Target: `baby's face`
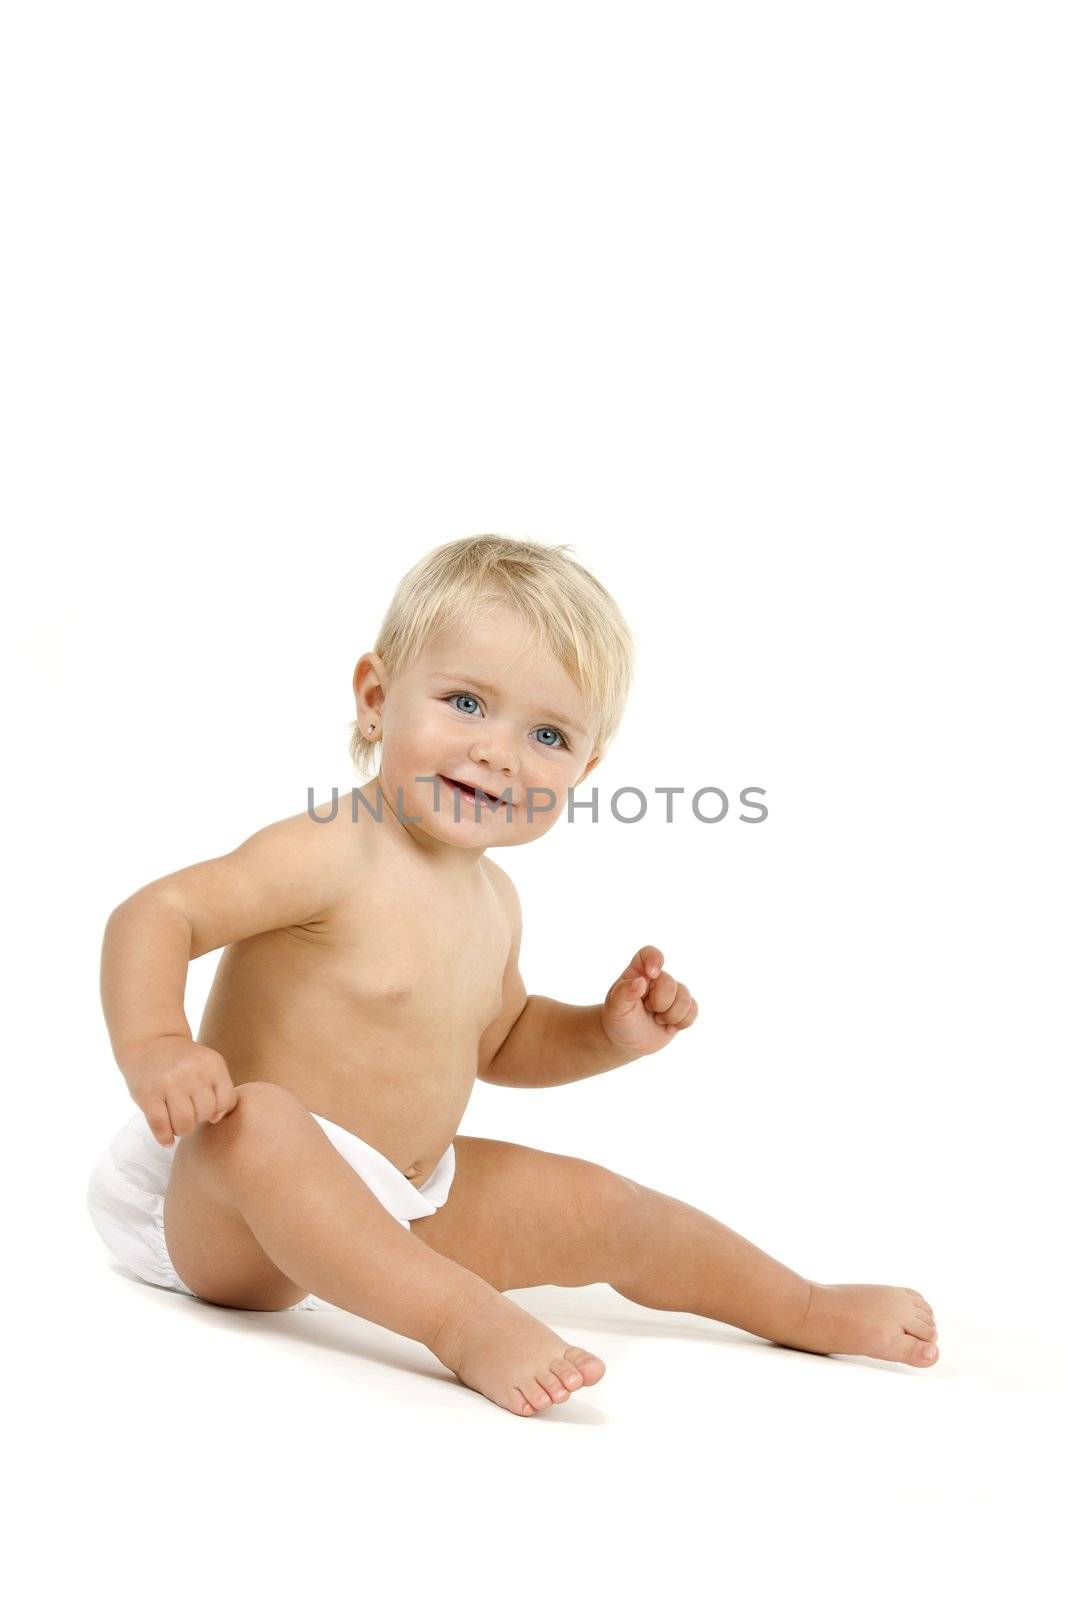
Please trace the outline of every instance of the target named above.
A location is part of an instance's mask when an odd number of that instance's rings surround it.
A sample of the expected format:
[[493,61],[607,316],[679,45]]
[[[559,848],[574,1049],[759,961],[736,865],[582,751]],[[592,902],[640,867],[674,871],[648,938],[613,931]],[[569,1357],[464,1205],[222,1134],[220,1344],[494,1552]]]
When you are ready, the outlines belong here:
[[[524,843],[546,833],[566,806],[568,789],[578,786],[600,757],[592,757],[593,718],[571,678],[554,658],[541,652],[523,620],[503,607],[484,620],[436,636],[416,661],[384,683],[384,697],[378,706],[382,736],[380,779],[390,804],[395,805],[401,788],[405,813],[421,818],[420,827],[442,841],[482,848]],[[476,804],[447,782],[448,778],[500,798],[496,807],[482,795]]]

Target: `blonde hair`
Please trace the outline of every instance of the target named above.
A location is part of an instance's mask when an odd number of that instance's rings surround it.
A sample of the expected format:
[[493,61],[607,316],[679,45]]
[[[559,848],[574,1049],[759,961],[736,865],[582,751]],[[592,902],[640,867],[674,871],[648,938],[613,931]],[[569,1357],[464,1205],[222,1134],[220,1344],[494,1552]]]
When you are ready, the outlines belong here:
[[[592,754],[603,753],[618,731],[632,679],[635,653],[633,638],[613,598],[594,576],[565,552],[571,545],[548,545],[490,533],[457,539],[433,549],[402,577],[372,648],[391,673],[399,673],[418,657],[437,630],[468,623],[501,605],[515,609],[532,630],[541,648],[548,650],[570,675],[594,716]],[[352,729],[349,754],[361,773],[371,773],[375,742],[364,737],[356,721]]]

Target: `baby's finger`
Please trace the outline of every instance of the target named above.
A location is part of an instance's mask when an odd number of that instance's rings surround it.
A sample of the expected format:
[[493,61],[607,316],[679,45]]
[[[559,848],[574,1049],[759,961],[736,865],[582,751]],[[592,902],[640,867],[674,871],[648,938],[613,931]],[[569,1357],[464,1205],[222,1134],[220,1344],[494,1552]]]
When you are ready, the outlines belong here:
[[660,1012],[656,1019],[672,1025],[679,1024],[688,1012],[691,1002],[691,996],[685,984],[675,984],[676,992],[672,1002]]
[[690,1027],[696,1020],[698,1013],[698,1005],[695,999],[692,1000],[687,1014],[679,1021],[677,1025],[679,1029],[684,1029]]
[[605,1004],[613,1009],[629,1011],[634,1003],[640,1000],[646,987],[646,980],[642,977],[635,977],[631,974],[625,974],[612,985],[607,994]]
[[171,1125],[176,1136],[181,1137],[190,1134],[196,1126],[196,1116],[191,1098],[188,1093],[177,1088],[170,1088],[165,1092]]
[[620,976],[629,980],[636,976],[643,975],[651,979],[662,966],[662,954],[655,946],[647,945],[640,948]]
[[654,979],[661,973],[663,964],[663,953],[659,948],[652,945],[645,945],[637,954],[632,965],[638,973],[643,970],[650,981]]
[[231,1080],[217,1081],[214,1086],[215,1091],[216,1109],[215,1115],[211,1118],[212,1122],[218,1122],[232,1111],[237,1103],[236,1092]]
[[645,1002],[647,1007],[654,1013],[659,1014],[668,1011],[674,1001],[679,988],[677,982],[667,972],[661,972],[659,976],[651,986]]
[[214,1087],[211,1081],[203,1084],[196,1085],[191,1092],[191,1096],[196,1124],[214,1119],[217,1109]]
[[174,1144],[175,1137],[171,1124],[166,1101],[160,1099],[151,1101],[147,1108],[142,1107],[148,1125],[153,1135],[161,1145],[168,1148]]

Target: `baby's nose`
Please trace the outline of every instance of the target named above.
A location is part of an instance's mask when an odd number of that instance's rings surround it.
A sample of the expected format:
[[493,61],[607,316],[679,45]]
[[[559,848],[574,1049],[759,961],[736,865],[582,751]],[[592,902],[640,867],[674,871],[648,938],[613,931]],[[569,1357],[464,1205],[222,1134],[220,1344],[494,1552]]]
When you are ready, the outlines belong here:
[[493,781],[498,778],[513,778],[517,773],[520,764],[513,752],[502,746],[489,749],[483,744],[472,751],[472,757],[485,776],[485,787],[492,789]]

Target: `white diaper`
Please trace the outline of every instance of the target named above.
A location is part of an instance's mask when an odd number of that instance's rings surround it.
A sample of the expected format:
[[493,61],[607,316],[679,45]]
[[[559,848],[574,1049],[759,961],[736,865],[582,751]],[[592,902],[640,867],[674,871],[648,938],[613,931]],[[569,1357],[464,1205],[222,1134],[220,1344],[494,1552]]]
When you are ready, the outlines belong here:
[[[164,1201],[177,1143],[168,1148],[159,1144],[139,1110],[117,1132],[93,1169],[85,1196],[94,1226],[117,1259],[145,1282],[194,1296],[172,1266],[163,1233]],[[455,1172],[455,1152],[452,1143],[424,1183],[417,1188],[382,1153],[346,1129],[312,1112],[326,1136],[390,1214],[408,1228],[410,1220],[433,1215],[446,1201]],[[311,1295],[292,1309],[338,1309],[326,1301]]]

